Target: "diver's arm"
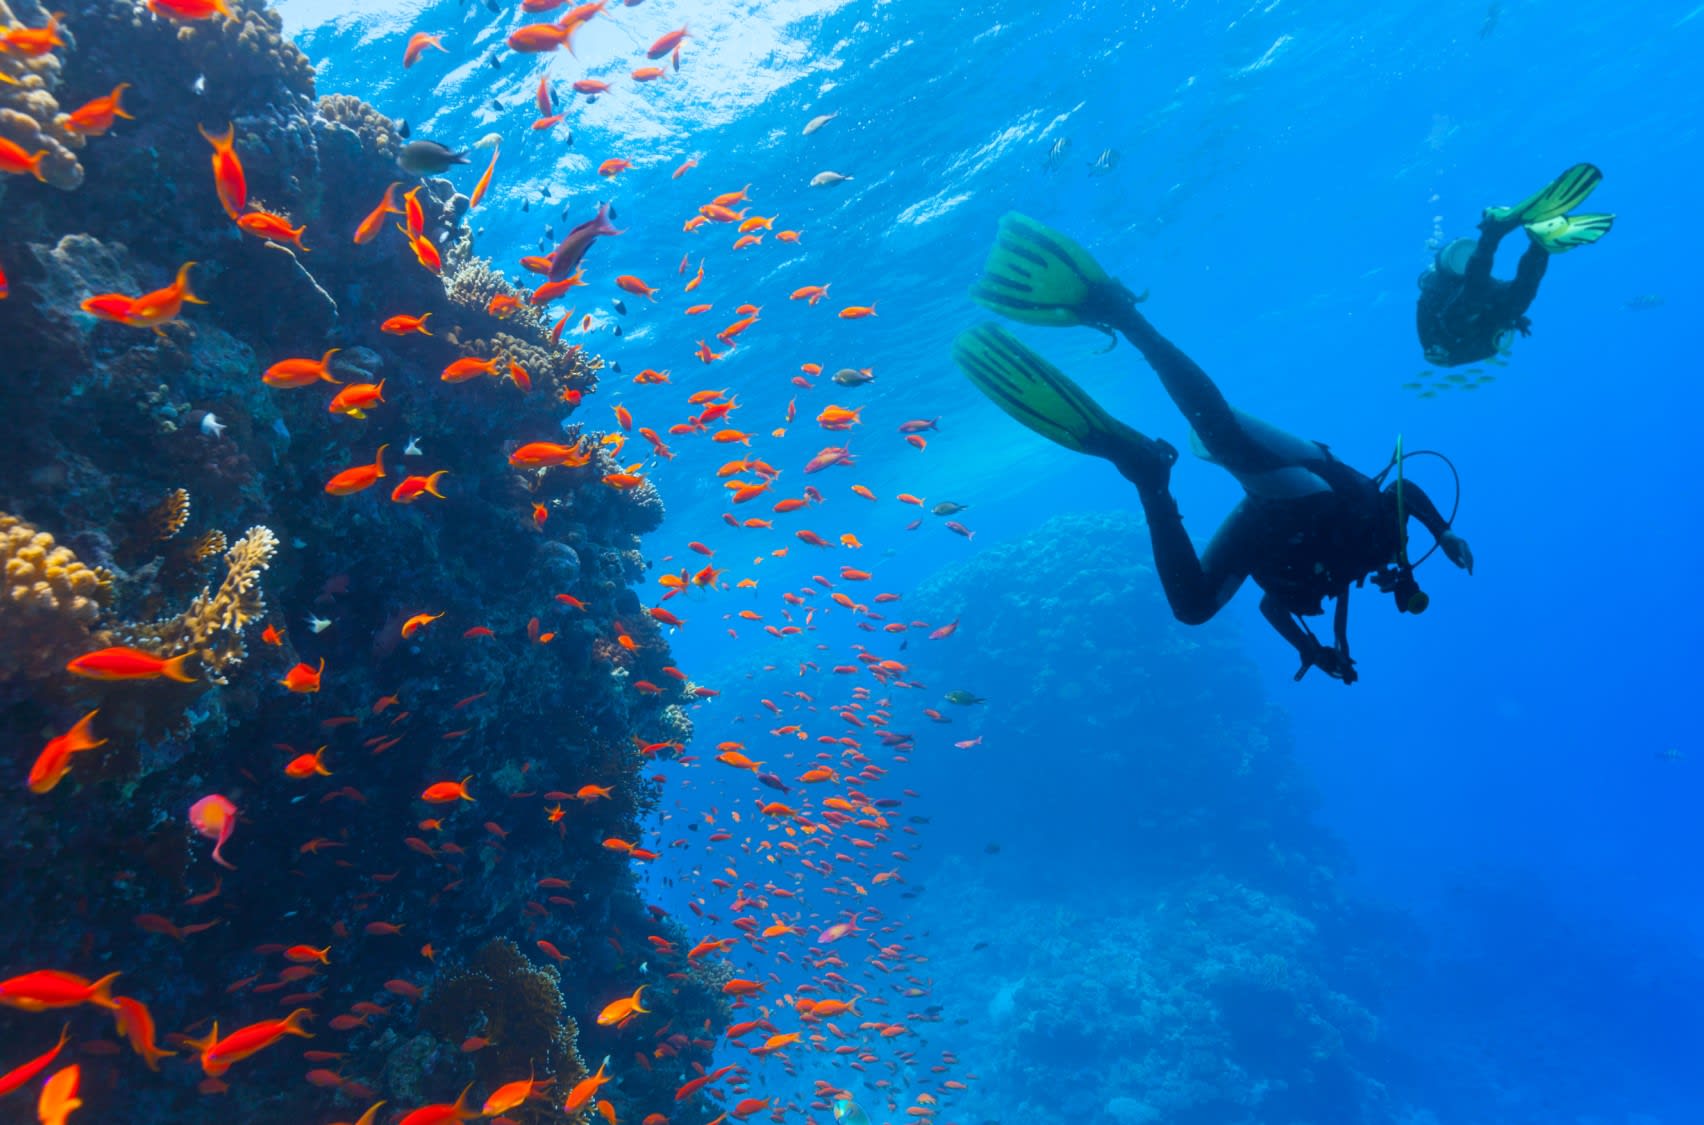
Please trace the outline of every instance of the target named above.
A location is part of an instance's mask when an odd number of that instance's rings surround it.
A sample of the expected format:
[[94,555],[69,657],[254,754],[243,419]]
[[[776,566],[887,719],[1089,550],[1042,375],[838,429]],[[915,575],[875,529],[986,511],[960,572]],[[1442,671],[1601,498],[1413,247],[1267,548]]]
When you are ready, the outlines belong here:
[[1407,515],[1417,519],[1434,537],[1446,556],[1456,565],[1472,574],[1474,562],[1472,552],[1465,539],[1454,533],[1425,492],[1417,485],[1405,481],[1402,486],[1403,507]]
[[1294,678],[1299,681],[1311,667],[1318,667],[1331,677],[1352,683],[1358,678],[1346,653],[1336,647],[1326,647],[1299,625],[1293,615],[1268,593],[1262,599],[1260,608],[1263,615],[1279,634],[1296,649],[1302,663]]

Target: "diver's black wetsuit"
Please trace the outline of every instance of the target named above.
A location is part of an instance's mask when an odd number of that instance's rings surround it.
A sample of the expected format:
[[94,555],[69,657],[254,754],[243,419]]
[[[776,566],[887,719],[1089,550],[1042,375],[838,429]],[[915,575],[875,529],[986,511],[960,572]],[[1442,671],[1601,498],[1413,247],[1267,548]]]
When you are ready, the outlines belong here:
[[1531,322],[1525,314],[1535,298],[1551,255],[1535,242],[1522,254],[1512,283],[1491,277],[1496,251],[1501,239],[1517,227],[1487,221],[1481,224],[1480,237],[1462,275],[1433,265],[1420,279],[1421,293],[1417,306],[1417,330],[1427,361],[1439,366],[1453,367],[1493,357],[1508,334],[1530,335]]
[[[1247,495],[1222,523],[1203,554],[1198,556],[1169,487],[1170,447],[1131,431],[1108,450],[1088,450],[1108,458],[1138,487],[1151,536],[1155,564],[1174,615],[1185,624],[1202,624],[1214,616],[1249,577],[1263,590],[1262,614],[1303,658],[1303,671],[1314,663],[1349,683],[1356,679],[1343,633],[1349,587],[1393,563],[1400,548],[1395,484],[1381,491],[1377,482],[1335,458],[1317,442],[1319,460],[1305,466],[1331,487],[1294,499],[1265,499]],[[1106,320],[1141,351],[1214,460],[1241,475],[1295,467],[1253,439],[1207,374],[1129,305]],[[1401,497],[1404,509],[1437,538],[1447,534],[1449,526],[1420,487],[1406,482]],[[1322,614],[1324,598],[1340,599],[1334,646],[1324,647],[1295,618]]]

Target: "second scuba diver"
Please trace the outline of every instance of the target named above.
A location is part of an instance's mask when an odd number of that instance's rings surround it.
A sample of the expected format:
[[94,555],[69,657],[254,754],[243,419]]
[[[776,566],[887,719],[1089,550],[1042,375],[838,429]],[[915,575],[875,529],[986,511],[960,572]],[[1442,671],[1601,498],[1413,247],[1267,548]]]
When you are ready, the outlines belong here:
[[[1438,252],[1432,265],[1420,276],[1416,326],[1426,361],[1439,366],[1452,367],[1484,360],[1508,351],[1516,335],[1530,335],[1531,323],[1527,315],[1552,256],[1597,241],[1610,231],[1615,217],[1609,214],[1567,214],[1584,202],[1603,177],[1601,171],[1587,162],[1570,168],[1542,190],[1514,207],[1494,207],[1484,210],[1478,240],[1463,238],[1451,242]],[[1491,277],[1496,252],[1502,238],[1524,227],[1529,239],[1512,282]]]
[[[1168,487],[1176,449],[1111,417],[1075,383],[996,324],[984,324],[958,337],[953,357],[976,386],[1015,420],[1064,447],[1107,459],[1138,489],[1151,537],[1156,568],[1174,616],[1191,625],[1209,621],[1250,577],[1263,590],[1261,612],[1301,657],[1298,680],[1313,666],[1348,684],[1358,679],[1347,641],[1348,590],[1368,578],[1395,597],[1400,611],[1419,613],[1428,603],[1414,581],[1407,549],[1407,519],[1417,518],[1452,562],[1472,574],[1472,551],[1421,489],[1402,480],[1400,450],[1393,484],[1366,475],[1336,459],[1325,445],[1290,435],[1231,407],[1208,375],[1137,312],[1139,297],[1106,273],[1076,242],[1020,214],[1003,216],[995,245],[972,297],[984,306],[1020,322],[1052,327],[1089,326],[1121,334],[1144,355],[1189,423],[1202,456],[1232,472],[1246,493],[1199,556]],[[1321,614],[1327,597],[1337,599],[1332,644],[1321,643],[1303,619]]]

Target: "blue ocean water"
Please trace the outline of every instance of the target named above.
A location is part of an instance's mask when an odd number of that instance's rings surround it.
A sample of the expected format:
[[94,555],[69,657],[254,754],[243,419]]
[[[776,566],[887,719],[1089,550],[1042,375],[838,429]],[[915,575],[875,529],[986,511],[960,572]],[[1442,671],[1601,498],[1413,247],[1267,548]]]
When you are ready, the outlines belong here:
[[[566,197],[570,222],[611,197],[628,232],[597,255],[651,279],[708,256],[721,298],[764,305],[762,324],[730,363],[698,371],[673,293],[625,320],[622,368],[672,367],[677,384],[736,387],[751,414],[779,416],[800,362],[872,368],[878,378],[855,399],[883,421],[941,417],[924,454],[881,432],[855,438],[860,483],[968,504],[969,542],[879,505],[843,527],[884,552],[880,578],[895,587],[1034,531],[1056,514],[1134,508],[1134,493],[1112,471],[1025,433],[973,393],[948,360],[950,338],[984,316],[964,299],[1001,212],[1017,208],[1078,237],[1121,279],[1153,292],[1144,312],[1218,379],[1234,403],[1376,470],[1397,440],[1447,452],[1463,477],[1459,524],[1479,558],[1471,580],[1436,561],[1422,571],[1434,608],[1414,620],[1363,594],[1352,627],[1364,679],[1349,689],[1317,675],[1293,685],[1293,659],[1243,594],[1224,616],[1320,796],[1317,817],[1352,858],[1346,893],[1398,910],[1422,937],[1389,968],[1384,1048],[1404,1059],[1404,1103],[1448,1121],[1687,1121],[1704,1110],[1685,1060],[1701,1041],[1693,650],[1701,616],[1685,585],[1700,561],[1691,466],[1696,227],[1684,219],[1687,177],[1700,166],[1700,116],[1686,76],[1704,27],[1693,5],[1214,3],[1143,5],[741,4],[707,10],[655,0],[590,24],[550,72],[563,80],[621,70],[636,45],[683,23],[693,30],[681,76],[640,92],[619,90],[573,112],[573,148],[522,132],[521,103],[543,66],[481,63],[509,22],[470,2],[345,14],[298,2],[283,9],[328,85],[358,93],[450,144],[501,130],[505,160],[480,247],[531,252]],[[1533,313],[1535,327],[1492,387],[1423,401],[1400,387],[1425,366],[1413,335],[1414,280],[1440,242],[1470,233],[1482,206],[1513,201],[1583,158],[1606,169],[1595,204],[1619,214],[1612,238],[1554,263]],[[1072,798],[1101,784],[1142,785],[1115,750],[1171,734],[1165,729],[1107,729],[1104,747],[1010,745],[991,721],[977,759],[929,760],[920,768],[962,808],[997,808],[1049,855],[1046,881],[1011,877],[972,848],[934,877],[973,880],[1016,912],[1058,899],[1105,906],[1133,892],[1094,824],[1074,821]],[[1139,358],[1084,331],[1026,334],[1119,416],[1181,445],[1184,427]],[[800,245],[721,255],[678,229],[701,194],[749,185],[752,207],[804,232]],[[722,532],[716,449],[690,448],[655,472],[669,507],[664,550]],[[1185,461],[1174,487],[1198,542],[1235,501],[1236,485],[1210,466]],[[674,642],[684,665],[801,660],[772,642],[688,628]],[[796,285],[831,283],[838,304],[876,303],[878,317],[845,326],[781,298]],[[387,63],[411,29],[445,30],[450,61],[404,74]],[[960,944],[993,925],[987,918],[936,916],[936,939]],[[958,960],[971,980],[938,983],[947,1008],[980,1000],[975,959]],[[1048,654],[1054,681],[1096,666],[1095,647]],[[764,561],[764,585],[809,582],[797,558]],[[1056,542],[1049,567],[1069,600],[1074,542]],[[608,187],[589,171],[614,155],[636,169]],[[1436,462],[1413,470],[1437,496],[1450,490]],[[1108,148],[1121,158],[1109,175],[1092,175],[1088,164]],[[814,191],[806,181],[831,168],[852,182]],[[1095,1011],[1064,1011],[1092,1038]],[[679,182],[665,173],[694,155],[700,164]],[[813,451],[792,435],[780,447],[796,459]],[[834,120],[808,138],[803,123],[832,112]],[[800,403],[852,400],[819,388]],[[1066,1066],[1035,1081],[1073,1082]]]
[[[650,0],[607,8],[576,33],[573,52],[518,56],[503,41],[526,17],[499,0],[376,5],[284,0],[285,29],[316,67],[319,94],[352,94],[471,158],[447,176],[469,193],[500,135],[491,191],[469,217],[476,249],[510,277],[607,202],[622,233],[594,245],[566,336],[613,365],[569,422],[613,429],[613,404],[658,430],[684,416],[689,391],[726,388],[750,447],[681,434],[665,461],[628,442],[667,510],[645,541],[641,601],[679,613],[668,658],[716,694],[693,705],[694,739],[679,755],[551,774],[535,787],[661,777],[637,830],[660,858],[636,867],[641,906],[574,821],[585,915],[544,932],[521,909],[559,841],[496,796],[524,789],[517,728],[544,774],[581,752],[573,676],[516,684],[544,659],[517,641],[499,728],[475,707],[436,750],[366,757],[336,742],[336,770],[376,798],[353,823],[392,850],[422,815],[414,784],[475,770],[476,813],[517,836],[508,854],[460,823],[481,900],[406,881],[384,905],[442,947],[436,968],[338,937],[329,992],[405,1008],[377,982],[448,973],[488,937],[585,939],[559,969],[584,1033],[614,1058],[608,1100],[623,1122],[704,1123],[739,1099],[645,1102],[651,1064],[590,1017],[642,977],[661,994],[680,950],[632,954],[647,904],[693,941],[748,925],[801,928],[733,948],[729,972],[766,990],[732,1015],[808,1036],[773,1059],[716,1038],[713,1063],[747,1066],[742,1117],[829,1122],[832,1087],[880,1122],[1313,1123],[1672,1125],[1704,1119],[1693,1060],[1704,1041],[1695,693],[1700,504],[1690,487],[1697,334],[1692,175],[1704,162],[1692,61],[1704,56],[1704,8],[1683,4],[1181,2],[1143,6]],[[1147,300],[1142,312],[1209,371],[1234,404],[1376,473],[1398,445],[1442,451],[1460,472],[1459,530],[1478,560],[1471,578],[1436,557],[1419,571],[1432,608],[1407,617],[1370,589],[1354,596],[1355,685],[1305,676],[1246,590],[1207,626],[1177,625],[1160,596],[1134,490],[1113,469],[1028,433],[976,392],[950,358],[954,337],[991,316],[968,299],[1001,215],[1015,209],[1070,234]],[[333,658],[316,719],[375,721],[370,698],[406,680],[408,705],[456,727],[490,665],[381,641],[410,597],[443,596],[456,634],[539,570],[492,554],[478,583],[455,587],[457,535],[508,545],[525,506],[491,481],[404,516],[377,502],[335,523],[308,462],[342,448],[298,420],[248,424],[232,402],[225,419],[268,478],[286,551],[268,580],[292,643]],[[1417,395],[1416,280],[1438,247],[1582,159],[1606,172],[1591,205],[1618,214],[1610,236],[1552,263],[1524,338],[1484,386]],[[124,967],[174,1030],[269,1008],[222,990],[252,946],[339,919],[382,892],[324,868],[285,914],[232,873],[227,927],[175,948],[100,921],[67,969]],[[193,784],[239,794],[243,869],[308,833],[275,802],[273,741],[321,737],[253,667],[192,717],[240,732]],[[1137,353],[1087,330],[1015,329],[1116,415],[1187,450],[1188,428]],[[406,1042],[367,1026],[312,1046],[351,1047],[350,1074],[401,1109],[453,1094],[481,1058],[440,1029]],[[306,1089],[280,1050],[239,1070],[231,1103],[270,1120],[354,1118],[369,1099]],[[106,1113],[124,1074],[147,1108],[199,1096],[186,1058],[155,1077],[111,1043],[128,1071],[86,1056],[90,1103]],[[1197,543],[1242,495],[1230,475],[1185,453],[1172,486]],[[108,915],[167,910],[224,873],[182,858],[183,887],[125,873]],[[760,246],[734,251],[729,227],[682,228],[710,196],[744,189],[749,213],[775,218]],[[65,848],[38,805],[8,848],[32,903],[50,900],[39,858]],[[732,505],[717,467],[749,455],[783,473],[758,504]],[[731,526],[809,484],[827,499],[772,530]],[[20,684],[5,695],[7,729],[44,728],[53,708]],[[662,602],[656,578],[711,562],[730,580]],[[837,822],[801,773],[820,761],[857,800]],[[652,41],[678,27],[690,35],[654,82],[630,79]],[[370,557],[380,520],[420,528],[421,552]],[[797,1015],[806,996],[860,997],[832,1030]],[[61,304],[89,294],[53,291],[8,238],[0,264]],[[41,968],[34,937],[0,933],[0,969]],[[147,735],[152,786],[193,739]],[[63,481],[45,470],[2,491],[60,504]],[[1439,460],[1413,460],[1412,477],[1447,503],[1453,479]],[[742,302],[762,310],[733,348],[714,339]],[[851,432],[823,431],[813,419],[830,404],[863,411]],[[839,443],[857,463],[804,476],[807,459]],[[532,130],[541,77],[566,120]],[[494,457],[436,430],[430,456]],[[404,70],[404,44],[421,30],[443,41]],[[234,304],[228,284],[194,323],[211,326]],[[750,771],[714,761],[734,743],[759,764]],[[614,288],[619,273],[656,286],[656,300]],[[841,368],[869,369],[868,386],[831,383]],[[819,305],[787,298],[807,284],[831,288]],[[568,91],[585,78],[611,83],[592,99]],[[106,430],[64,436],[78,453]],[[305,618],[338,618],[324,641]]]

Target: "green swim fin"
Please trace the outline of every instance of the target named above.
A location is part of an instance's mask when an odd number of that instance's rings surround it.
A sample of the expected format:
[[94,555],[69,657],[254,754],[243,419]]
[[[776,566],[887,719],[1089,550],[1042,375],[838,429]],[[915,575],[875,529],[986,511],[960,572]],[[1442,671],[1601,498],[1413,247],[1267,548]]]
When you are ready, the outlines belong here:
[[1049,327],[1101,326],[1089,306],[1092,300],[1104,298],[1108,286],[1123,290],[1080,245],[1068,237],[1018,213],[1010,211],[1001,218],[997,235],[981,277],[971,291],[972,299],[995,312],[1020,322]]
[[1512,207],[1490,207],[1485,210],[1484,218],[1492,222],[1514,226],[1536,223],[1562,216],[1584,202],[1603,178],[1602,172],[1591,163],[1581,163],[1570,168],[1541,190],[1522,202]]
[[1550,254],[1557,254],[1598,241],[1612,229],[1615,216],[1611,214],[1583,214],[1570,216],[1559,216],[1539,222],[1528,223],[1525,227],[1531,239]]
[[978,389],[1009,415],[1033,431],[1071,450],[1104,453],[1113,442],[1133,432],[1106,412],[1073,381],[1002,328],[990,322],[961,334],[954,343],[953,358]]

